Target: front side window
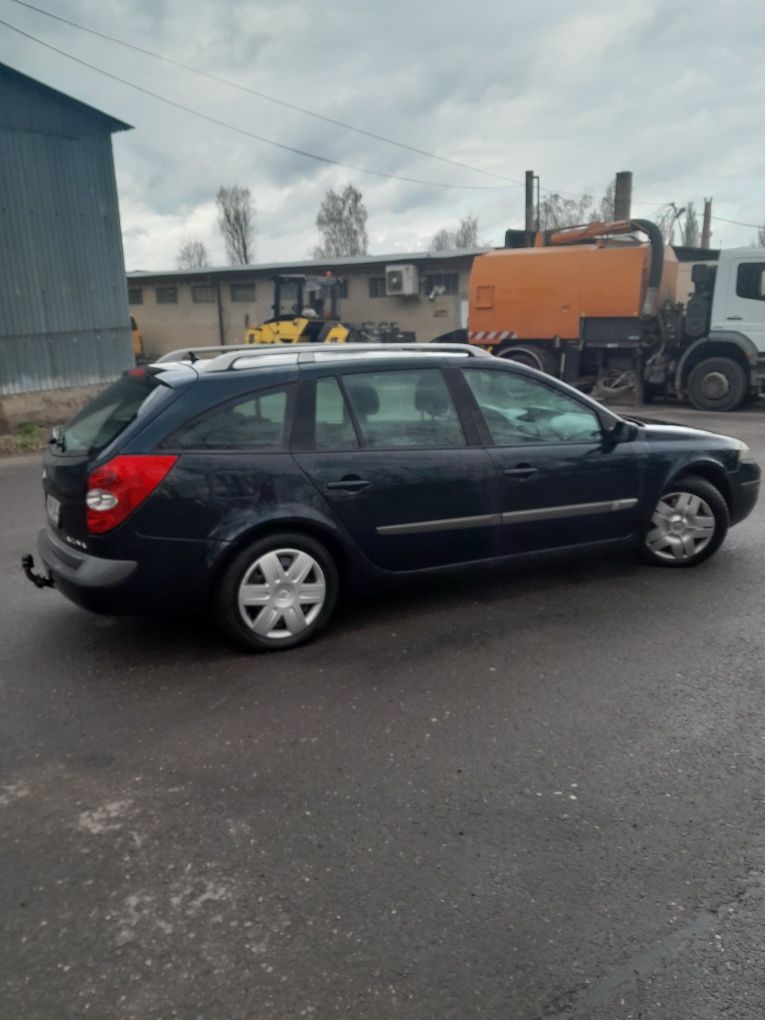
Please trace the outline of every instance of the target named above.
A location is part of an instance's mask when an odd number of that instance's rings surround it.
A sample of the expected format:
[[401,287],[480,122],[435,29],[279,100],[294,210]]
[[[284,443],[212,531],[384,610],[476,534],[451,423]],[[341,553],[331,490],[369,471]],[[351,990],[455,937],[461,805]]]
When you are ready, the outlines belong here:
[[345,375],[343,381],[361,431],[363,443],[369,447],[428,447],[435,448],[464,447],[466,442],[458,414],[442,374],[439,369],[422,369]]
[[600,423],[596,414],[574,398],[557,389],[511,371],[479,369],[465,369],[464,376],[477,401],[495,446],[569,442],[586,443],[599,442],[603,436]]
[[180,429],[163,444],[166,448],[188,450],[221,449],[244,450],[284,447],[287,403],[287,388],[251,394],[207,411]]
[[737,296],[749,299],[761,301],[765,301],[765,263],[761,262],[741,263],[737,268],[736,291]]

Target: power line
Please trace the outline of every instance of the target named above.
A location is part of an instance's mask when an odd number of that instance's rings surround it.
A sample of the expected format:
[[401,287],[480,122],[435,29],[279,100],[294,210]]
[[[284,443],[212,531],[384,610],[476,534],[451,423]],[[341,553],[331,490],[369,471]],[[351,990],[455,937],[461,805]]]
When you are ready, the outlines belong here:
[[1,19],[0,24],[22,36],[64,57],[157,100],[208,122],[288,152],[358,173],[431,187],[476,191],[488,191],[505,190],[509,185],[476,185],[454,184],[410,177],[388,172],[356,166],[273,140],[207,114],[161,95],[69,53]]
[[755,229],[760,229],[763,227],[763,223],[757,224],[743,222],[712,215],[711,218],[713,220]]
[[432,159],[446,163],[455,167],[498,179],[515,186],[521,186],[522,182],[466,163],[433,153],[409,144],[376,133],[328,116],[192,66],[175,59],[94,29],[40,8],[23,0],[11,0],[16,4],[42,15],[100,38],[130,49],[197,75],[238,90],[263,100],[320,120],[324,122]]

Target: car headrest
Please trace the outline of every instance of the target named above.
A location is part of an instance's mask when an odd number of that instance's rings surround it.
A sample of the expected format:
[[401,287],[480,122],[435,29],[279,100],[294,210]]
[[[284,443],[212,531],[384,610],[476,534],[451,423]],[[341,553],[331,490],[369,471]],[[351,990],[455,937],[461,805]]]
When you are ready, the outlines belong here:
[[358,415],[362,416],[375,415],[379,410],[379,397],[377,391],[370,384],[358,383],[348,379],[346,380],[355,410]]
[[428,374],[420,377],[416,387],[414,401],[417,410],[435,417],[443,415],[449,408],[448,397],[444,390],[444,384],[441,376]]

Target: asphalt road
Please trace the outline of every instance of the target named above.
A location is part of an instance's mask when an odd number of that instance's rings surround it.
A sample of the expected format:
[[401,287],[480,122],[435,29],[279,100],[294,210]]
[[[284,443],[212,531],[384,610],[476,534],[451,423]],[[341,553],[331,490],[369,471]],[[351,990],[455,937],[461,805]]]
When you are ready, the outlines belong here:
[[[38,458],[0,461],[0,1003],[3,1017],[220,1020],[314,1017],[419,1018],[750,1020],[765,1015],[765,606],[765,507],[731,533],[719,555],[693,572],[644,567],[628,556],[431,586],[343,606],[332,629],[315,645],[280,655],[250,657],[231,651],[212,629],[193,621],[102,619],[77,610],[55,592],[34,590],[17,568],[42,521]],[[717,418],[664,408],[652,413],[730,431],[747,440],[765,464],[764,409]]]

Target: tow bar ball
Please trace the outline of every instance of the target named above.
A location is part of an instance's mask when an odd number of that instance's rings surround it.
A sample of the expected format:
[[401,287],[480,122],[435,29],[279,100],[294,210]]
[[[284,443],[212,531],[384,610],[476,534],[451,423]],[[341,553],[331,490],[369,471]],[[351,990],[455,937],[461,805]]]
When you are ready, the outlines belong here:
[[21,557],[22,568],[27,578],[38,588],[54,587],[54,583],[52,579],[49,575],[43,575],[35,572],[34,567],[34,559],[31,554],[27,554]]

